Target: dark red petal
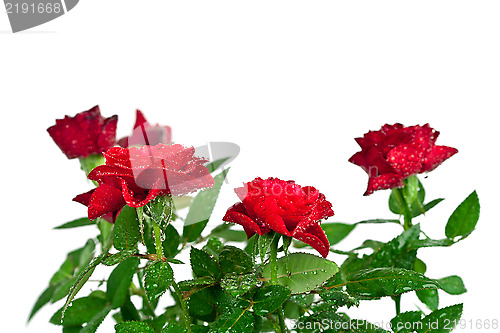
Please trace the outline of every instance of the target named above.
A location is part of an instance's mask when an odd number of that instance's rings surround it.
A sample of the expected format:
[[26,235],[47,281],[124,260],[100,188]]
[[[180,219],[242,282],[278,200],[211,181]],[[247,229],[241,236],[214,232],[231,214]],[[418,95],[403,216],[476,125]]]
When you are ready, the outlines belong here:
[[107,165],[100,165],[93,169],[88,175],[88,179],[97,181],[101,180],[105,177],[113,176],[118,177],[134,177],[134,175],[131,171],[130,169],[126,169],[118,167]]
[[115,115],[111,117],[104,120],[104,123],[98,134],[97,145],[101,152],[105,151],[111,147],[116,144],[116,130],[118,118],[119,116]]
[[91,197],[89,202],[88,209],[88,213],[89,219],[93,220],[108,213],[112,213],[121,209],[125,204],[122,194],[120,190],[114,187],[110,186],[106,184],[103,184],[96,188]]
[[279,233],[287,236],[291,236],[291,232],[287,229],[286,225],[283,219],[280,215],[276,214],[270,214],[265,217],[265,225],[271,229]]
[[454,148],[446,146],[434,146],[428,154],[424,162],[421,172],[428,172],[433,170],[443,162],[458,152],[458,150]]
[[139,190],[141,191],[133,191],[133,186],[129,186],[128,182],[124,179],[121,179],[122,189],[122,194],[125,201],[128,206],[133,207],[141,207],[145,205],[149,202],[154,199],[160,194],[161,190],[157,189],[153,189],[145,191]]
[[72,199],[74,201],[82,204],[88,207],[91,196],[94,192],[97,189],[93,189],[89,191],[76,196],[76,197]]
[[319,224],[315,224],[305,231],[299,231],[294,232],[293,237],[311,246],[315,249],[325,258],[326,258],[329,252],[329,243],[327,238],[323,230]]
[[415,145],[405,144],[396,147],[389,151],[387,156],[387,160],[392,167],[399,176],[403,178],[419,173],[422,167],[423,161],[423,154],[422,149],[418,149]]
[[368,183],[368,187],[364,195],[366,196],[372,194],[375,190],[390,189],[404,186],[403,179],[399,176],[395,174],[385,174],[377,177],[373,177],[369,179]]
[[224,217],[223,216],[223,221],[239,224],[243,226],[248,238],[252,237],[256,233],[260,235],[264,234],[258,224],[248,216],[246,215],[246,211],[242,203],[237,203],[228,209]]
[[136,110],[136,121],[134,127],[134,129],[141,126],[142,125],[149,126],[149,124],[143,114],[140,110]]

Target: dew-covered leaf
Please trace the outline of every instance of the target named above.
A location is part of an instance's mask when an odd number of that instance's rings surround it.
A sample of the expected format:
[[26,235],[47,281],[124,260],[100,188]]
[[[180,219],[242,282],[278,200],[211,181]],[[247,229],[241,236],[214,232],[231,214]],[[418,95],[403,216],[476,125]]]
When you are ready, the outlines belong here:
[[365,298],[378,298],[386,296],[393,296],[414,290],[425,289],[435,289],[439,288],[439,284],[435,280],[428,278],[421,274],[410,270],[395,268],[376,268],[374,269],[369,269],[356,272],[348,276],[346,283],[348,292],[357,296]]
[[270,285],[262,288],[257,289],[253,296],[253,309],[254,313],[260,316],[266,316],[276,310],[290,297],[291,293],[290,289],[287,287],[279,285]]
[[[303,293],[314,289],[322,284],[338,272],[338,266],[333,262],[323,258],[311,254],[303,253],[292,253],[285,257],[277,259],[278,283],[290,288],[293,294]],[[262,270],[262,275],[266,281],[270,281],[271,277],[271,273],[270,264],[265,264]]]
[[113,244],[117,250],[123,250],[135,247],[140,238],[139,221],[135,208],[124,206],[117,218],[114,226],[113,233]]
[[143,322],[135,321],[127,321],[125,322],[119,323],[115,325],[115,333],[155,333],[154,329],[149,325]]
[[171,285],[173,280],[173,271],[169,264],[165,262],[161,261],[155,261],[152,265],[148,266],[146,270],[146,274],[144,280],[144,286],[146,294],[151,304],[155,303]]
[[233,297],[238,297],[244,294],[252,289],[257,285],[258,281],[256,275],[253,273],[249,273],[247,274],[229,274],[225,275],[221,282],[221,287]]

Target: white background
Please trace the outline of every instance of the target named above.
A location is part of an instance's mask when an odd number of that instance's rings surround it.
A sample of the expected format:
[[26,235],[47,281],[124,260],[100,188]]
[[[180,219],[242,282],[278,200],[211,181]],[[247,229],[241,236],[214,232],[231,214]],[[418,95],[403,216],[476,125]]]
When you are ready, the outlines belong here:
[[[441,295],[441,307],[464,302],[464,320],[500,319],[497,280],[499,223],[498,218],[498,112],[500,108],[500,3],[494,1],[166,1],[83,0],[65,16],[23,33],[11,34],[6,14],[0,12],[0,96],[2,153],[1,166],[2,186],[1,294],[2,332],[60,332],[60,328],[46,323],[59,304],[42,309],[27,327],[25,323],[31,307],[69,251],[80,246],[97,232],[91,227],[68,231],[51,230],[54,226],[85,215],[85,208],[70,199],[90,188],[76,160],[67,161],[45,130],[65,114],[73,115],[99,103],[104,116],[119,115],[119,137],[129,134],[135,119],[135,108],[140,108],[151,122],[171,125],[175,142],[197,145],[210,141],[230,141],[241,146],[241,155],[235,160],[211,223],[218,224],[227,208],[238,200],[231,189],[252,178],[274,176],[319,188],[333,204],[336,215],[329,221],[355,222],[364,218],[393,218],[387,207],[388,190],[363,198],[367,180],[365,172],[346,161],[358,148],[353,138],[387,123],[399,122],[409,125],[428,123],[442,133],[437,143],[457,147],[460,152],[423,179],[430,200],[442,196],[448,198],[425,217],[417,219],[432,238],[443,238],[446,220],[457,205],[475,188],[479,193],[482,212],[476,231],[466,240],[450,248],[422,249],[419,256],[428,263],[428,276],[436,278],[457,274],[463,277],[469,293],[458,296]],[[389,240],[401,230],[394,226],[360,226],[351,237],[338,245],[338,249],[350,249],[366,238]],[[376,322],[394,317],[392,300],[365,302],[350,314]],[[403,310],[413,310],[418,302],[412,295],[403,295]],[[112,322],[107,322],[99,332],[112,332]],[[343,257],[330,253],[329,259],[342,263]],[[464,332],[493,331],[468,327]]]

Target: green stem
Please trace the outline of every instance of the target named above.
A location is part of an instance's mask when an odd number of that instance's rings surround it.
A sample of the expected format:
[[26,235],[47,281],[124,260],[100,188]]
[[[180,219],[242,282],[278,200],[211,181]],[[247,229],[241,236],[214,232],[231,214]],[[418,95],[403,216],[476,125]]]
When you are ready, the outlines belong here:
[[143,207],[138,207],[137,206],[136,211],[139,221],[140,231],[142,244],[144,244],[144,218]]
[[409,205],[408,204],[404,196],[403,189],[399,188],[397,188],[393,190],[396,197],[396,198],[401,205],[403,209],[404,225],[404,230],[407,230],[412,227],[412,216]]
[[[280,237],[279,233],[275,233],[272,241],[270,255],[271,278],[272,284],[278,284],[277,269],[277,257],[278,245]],[[287,332],[284,320],[283,313],[283,309],[281,305],[277,310],[278,317],[280,329],[280,332],[283,333]]]
[[161,230],[158,224],[153,220],[152,219],[152,223],[154,231],[155,246],[156,250],[157,260],[162,260],[164,256],[163,251],[162,243],[161,238]]
[[192,332],[191,330],[189,312],[187,307],[186,300],[183,298],[182,293],[179,287],[175,281],[175,279],[172,284],[173,287],[179,299],[180,303],[183,313],[183,318],[185,326],[188,332]]
[[393,299],[395,303],[396,311],[396,315],[399,315],[401,312],[401,295],[396,295],[398,296],[394,296]]
[[[413,217],[409,206],[408,203],[405,198],[402,188],[395,188],[394,191],[396,198],[399,202],[403,209],[404,224],[403,226],[405,231],[409,229],[413,226],[412,221],[412,217]],[[396,315],[399,315],[401,310],[401,295],[396,295],[398,296],[393,297],[393,299],[395,303],[396,311]]]

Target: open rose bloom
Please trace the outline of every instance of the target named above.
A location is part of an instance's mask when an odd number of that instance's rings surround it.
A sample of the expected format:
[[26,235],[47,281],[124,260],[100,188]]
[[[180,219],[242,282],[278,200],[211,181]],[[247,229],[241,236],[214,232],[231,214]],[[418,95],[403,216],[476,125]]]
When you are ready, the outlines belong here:
[[99,107],[96,106],[87,111],[79,113],[74,117],[65,116],[65,118],[56,120],[56,124],[47,129],[48,133],[63,152],[69,159],[86,157],[92,154],[99,154],[114,146],[116,142],[116,130],[118,118],[116,115],[108,118],[102,117]]
[[413,175],[431,171],[447,159],[458,152],[456,148],[434,145],[440,133],[432,128],[427,124],[406,127],[398,123],[393,125],[385,125],[378,131],[370,131],[360,138],[355,139],[362,150],[351,157],[349,161],[359,166],[368,173],[369,177],[368,185],[365,195],[371,194],[376,190],[396,188],[404,186],[403,180]]
[[272,231],[300,240],[310,245],[324,257],[328,256],[329,248],[329,242],[320,225],[321,220],[334,215],[331,203],[326,200],[325,196],[313,187],[309,186],[303,187],[292,181],[285,181],[275,178],[262,179],[257,178],[241,187],[234,190],[242,202],[236,204],[229,208],[222,220],[239,224],[243,226],[248,238],[252,237],[255,233],[262,235]]
[[143,146],[139,148],[126,148],[114,147],[104,153],[106,161],[105,165],[98,166],[89,173],[88,178],[97,182],[99,186],[95,189],[77,196],[73,200],[88,206],[88,215],[91,220],[102,216],[112,223],[121,209],[125,204],[131,207],[142,207],[158,196],[182,196],[199,189],[213,187],[214,181],[204,164],[206,160],[194,156],[194,148],[178,144],[170,145],[159,144],[154,146]]

